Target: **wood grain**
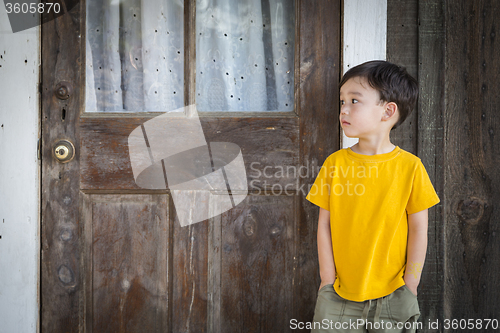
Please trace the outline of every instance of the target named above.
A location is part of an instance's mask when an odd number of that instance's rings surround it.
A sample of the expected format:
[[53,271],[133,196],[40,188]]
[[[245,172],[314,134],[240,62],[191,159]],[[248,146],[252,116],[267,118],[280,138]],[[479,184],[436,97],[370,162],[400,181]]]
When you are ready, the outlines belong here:
[[52,157],[52,149],[58,139],[69,139],[77,148],[79,144],[79,108],[83,99],[79,89],[72,89],[70,97],[65,100],[58,99],[55,94],[56,86],[63,81],[68,82],[73,88],[77,88],[81,79],[81,53],[79,37],[81,31],[80,6],[76,6],[72,11],[42,25],[41,30],[42,39],[41,114],[42,141],[41,204],[41,332],[77,332],[83,321],[79,311],[82,303],[82,272],[80,268],[80,233],[81,229],[79,211],[79,149],[72,163],[61,164]]
[[500,100],[498,93],[500,86],[500,66],[498,62],[500,47],[498,40],[498,18],[500,14],[500,2],[483,0],[471,2],[446,1],[446,50],[445,71],[446,81],[445,90],[446,106],[443,120],[445,127],[444,142],[445,162],[445,179],[444,184],[446,245],[445,252],[445,318],[499,318],[500,310],[500,289],[495,281],[500,271],[500,241],[498,235],[499,225],[500,175],[498,171],[500,146],[496,136],[500,128],[500,122],[497,111]]
[[86,327],[94,332],[163,332],[167,329],[168,311],[168,293],[167,286],[169,272],[167,268],[168,256],[173,255],[168,251],[170,238],[169,232],[168,197],[164,195],[90,195],[90,211],[86,215],[91,218],[85,222],[87,228],[91,229],[92,253],[87,258],[90,262],[92,281],[92,299],[87,301],[92,303],[92,327]]
[[218,248],[218,253],[220,264],[220,315],[219,332],[279,332],[286,331],[293,316],[292,310],[293,306],[292,288],[294,261],[294,250],[296,246],[293,241],[295,228],[294,209],[295,196],[248,196],[245,201],[222,215]]
[[[170,332],[269,331],[289,331],[289,318],[311,321],[319,282],[316,242],[317,207],[305,200],[309,185],[314,181],[318,168],[339,144],[338,107],[338,87],[340,64],[340,1],[311,2],[298,2],[295,68],[295,111],[287,114],[205,114],[199,118],[208,142],[233,142],[242,149],[251,195],[239,206],[223,215],[185,227],[179,226],[173,201],[166,190],[143,190],[135,185],[128,155],[127,140],[132,130],[153,118],[154,114],[117,115],[85,114],[83,63],[85,32],[80,28],[85,16],[84,3],[72,12],[44,25],[42,49],[43,63],[43,101],[42,244],[42,332],[77,332],[166,331]],[[51,157],[51,144],[60,137],[71,139],[77,148],[77,156],[70,164],[58,164]],[[194,96],[194,36],[189,37],[186,48],[191,63],[186,66],[186,101],[192,103]],[[54,87],[61,81],[69,81],[74,88],[69,99],[62,102],[54,97]],[[185,10],[187,32],[192,33],[195,7],[190,4]],[[305,174],[276,172],[289,167],[305,170]],[[288,188],[289,193],[274,193],[273,187],[280,189]],[[207,203],[214,212],[217,200],[211,200]],[[66,109],[66,119],[61,118],[62,107]]]
[[[208,278],[207,274],[208,256],[208,226],[211,220],[207,220],[184,227],[181,227],[173,208],[170,214],[170,218],[173,222],[172,249],[173,256],[172,261],[172,279],[171,286],[172,290],[171,311],[172,315],[171,332],[206,332],[208,327],[207,320],[207,282]],[[174,207],[172,198],[170,204]]]
[[[403,1],[391,0],[387,0],[387,61],[400,65],[406,68],[409,74],[418,80],[419,68],[419,46],[419,40],[418,36],[419,32],[419,27],[418,22],[419,16],[419,0],[407,0]],[[392,142],[402,148],[415,154],[417,153],[418,124],[417,121],[420,110],[416,106],[412,113],[408,117],[404,123],[390,133]],[[426,14],[420,13],[421,16]]]
[[[207,142],[231,142],[236,144],[241,148],[247,172],[247,179],[250,190],[262,191],[271,189],[273,184],[278,184],[282,189],[287,185],[291,192],[297,189],[298,137],[299,119],[295,117],[263,117],[259,118],[237,117],[201,117],[200,119]],[[81,183],[82,189],[91,190],[116,189],[139,189],[134,180],[130,162],[128,146],[128,137],[133,130],[150,118],[83,118],[81,128],[82,145],[81,150]]]
[[[298,26],[299,32],[299,57],[300,65],[297,69],[299,77],[299,89],[297,105],[300,118],[299,165],[322,165],[325,159],[339,147],[340,136],[338,119],[339,111],[339,95],[338,83],[340,79],[340,53],[341,1],[300,1]],[[297,196],[296,211],[296,226],[294,242],[297,246],[295,263],[293,315],[299,321],[312,321],[317,292],[320,282],[318,264],[316,239],[319,208],[305,199],[307,190]],[[313,183],[317,174],[308,173],[308,177],[299,177],[299,185],[307,187]]]
[[419,293],[419,300],[421,311],[421,322],[425,323],[429,321],[444,320],[443,304],[444,262],[444,245],[445,247],[443,218],[444,186],[444,157],[442,152],[444,148],[443,133],[444,91],[444,61],[445,57],[444,42],[445,37],[444,22],[445,13],[443,0],[419,2],[419,20],[418,49],[419,67],[418,75],[419,81],[419,95],[417,118],[418,128],[416,154],[420,157],[441,200],[441,203],[430,209],[428,216],[428,243],[426,260],[421,279],[421,285]]
[[[387,60],[405,66],[410,74],[419,80],[419,99],[417,107],[403,124],[397,129],[391,132],[391,137],[394,143],[420,157],[439,196],[443,200],[444,181],[443,168],[443,125],[442,121],[444,106],[444,20],[445,14],[443,1],[418,1],[412,0],[404,1],[388,0],[388,29]],[[443,320],[444,244],[444,229],[441,204],[429,209],[429,221],[428,244],[426,261],[419,289],[419,302],[421,310],[420,321],[425,324],[429,321]]]

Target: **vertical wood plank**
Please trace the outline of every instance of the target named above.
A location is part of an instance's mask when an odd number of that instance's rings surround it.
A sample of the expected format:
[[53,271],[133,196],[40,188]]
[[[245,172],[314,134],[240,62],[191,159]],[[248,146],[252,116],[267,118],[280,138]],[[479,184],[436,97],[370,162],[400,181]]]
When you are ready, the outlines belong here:
[[[208,332],[221,332],[221,283],[221,259],[222,231],[221,227],[222,223],[222,214],[210,219],[209,226],[208,255],[208,279],[207,283],[208,301],[208,312],[207,317]],[[211,205],[210,208],[214,210],[210,211],[210,216],[214,216],[213,211],[220,211],[217,206]],[[215,205],[219,202],[216,199]]]
[[443,270],[444,260],[444,227],[443,220],[444,164],[443,120],[444,106],[444,72],[445,52],[444,48],[445,34],[444,27],[445,13],[443,0],[435,0],[431,1],[420,1],[418,5],[419,18],[418,39],[418,56],[419,68],[418,72],[419,90],[419,99],[417,110],[418,141],[416,143],[416,153],[421,159],[442,202],[429,210],[428,229],[428,243],[426,260],[420,284],[419,298],[421,310],[421,320],[425,325],[428,321],[443,320],[443,292],[444,274]]
[[498,60],[500,45],[498,41],[498,18],[500,14],[500,5],[499,1],[482,0],[478,1],[446,1],[446,58],[445,63],[446,87],[446,107],[444,115],[445,133],[445,189],[444,193],[445,205],[446,250],[445,267],[445,318],[500,318],[500,289],[496,281],[500,270],[500,240],[498,236],[500,221],[500,175],[498,171],[500,146],[497,136],[500,129],[500,120],[498,113],[500,82],[500,66]]
[[[176,216],[175,209],[170,209],[170,218],[173,222],[172,231],[172,251],[173,255],[172,262],[172,289],[171,314],[172,322],[171,326],[172,332],[192,332],[196,333],[207,332],[207,278],[208,248],[208,228],[210,219],[183,227],[182,228]],[[170,202],[170,207],[174,207],[173,201],[171,197]]]
[[93,298],[93,289],[92,291],[93,277],[92,261],[93,253],[93,243],[92,216],[93,216],[91,195],[84,193],[80,195],[81,218],[82,222],[81,224],[82,246],[82,252],[81,269],[83,273],[84,280],[83,281],[83,305],[81,308],[82,313],[80,317],[80,323],[81,331],[87,333],[93,333],[93,306],[92,302]]
[[297,248],[295,258],[295,271],[293,283],[294,293],[294,302],[293,317],[299,321],[311,321],[313,317],[315,302],[320,281],[319,276],[316,241],[317,233],[317,221],[319,208],[305,199],[309,189],[317,174],[317,168],[321,166],[325,159],[339,147],[340,134],[338,121],[339,109],[339,100],[338,83],[340,79],[340,43],[341,1],[299,1],[299,54],[300,64],[298,81],[300,82],[298,103],[300,119],[299,165],[309,170],[304,177],[300,177],[295,216],[296,220],[295,243]]
[[[82,273],[80,269],[80,242],[79,189],[79,152],[77,147],[75,159],[63,165],[52,158],[52,149],[57,140],[63,138],[70,140],[75,146],[79,147],[79,111],[82,100],[79,88],[81,77],[81,47],[80,43],[81,21],[81,4],[74,7],[70,12],[42,25],[42,85],[41,102],[42,154],[41,233],[42,244],[41,255],[41,332],[77,332],[80,328],[79,315],[82,303]],[[56,97],[56,87],[63,81],[68,82],[67,86],[71,86],[70,97],[64,100]]]
[[387,41],[386,60],[392,62],[405,66],[409,74],[417,78],[418,76],[418,48],[419,50],[418,38],[419,0],[387,0]]
[[[387,0],[387,61],[403,66],[407,69],[408,73],[418,80],[419,56],[419,32],[418,28],[419,0],[407,0],[403,1],[393,0]],[[391,139],[393,143],[410,152],[417,154],[417,130],[418,126],[417,121],[419,110],[416,105],[415,109],[403,123],[398,128],[391,131]]]
[[236,207],[222,215],[221,232],[220,265],[221,297],[220,332],[279,332],[288,331],[290,321],[293,317],[292,308],[292,300],[293,260],[295,222],[293,216],[294,212],[292,208],[295,196],[250,195]]

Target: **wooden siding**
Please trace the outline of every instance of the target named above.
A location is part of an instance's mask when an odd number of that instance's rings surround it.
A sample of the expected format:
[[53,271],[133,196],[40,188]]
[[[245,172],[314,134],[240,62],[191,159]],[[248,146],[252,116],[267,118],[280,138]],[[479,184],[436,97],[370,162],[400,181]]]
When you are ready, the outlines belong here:
[[500,167],[500,144],[497,138],[500,127],[498,112],[500,101],[500,73],[498,32],[500,12],[500,3],[496,1],[481,0],[477,1],[446,1],[446,21],[445,95],[446,101],[444,118],[445,130],[444,170],[445,230],[445,318],[488,318],[500,320],[500,288],[497,282],[500,271],[500,205]]
[[[448,1],[442,0],[426,1],[410,0],[402,1],[388,0],[388,27],[387,60],[406,66],[411,74],[419,78],[420,94],[418,107],[405,123],[391,134],[395,143],[415,154],[421,158],[442,202],[429,210],[429,243],[426,262],[419,290],[419,301],[422,313],[420,321],[424,324],[423,332],[436,331],[429,328],[428,321],[440,320],[439,331],[458,331],[453,329],[445,330],[443,320],[479,319],[484,318],[500,320],[500,289],[495,281],[500,270],[499,207],[500,197],[499,144],[495,137],[499,129],[500,121],[496,113],[500,100],[498,93],[500,86],[499,46],[497,36],[500,3],[495,1]],[[491,326],[486,330],[484,321],[482,331],[494,331]]]
[[441,1],[420,1],[416,0],[398,1],[388,0],[388,39],[387,60],[404,66],[410,74],[419,81],[419,100],[416,108],[401,126],[391,133],[391,137],[394,143],[420,157],[442,202],[429,210],[429,223],[427,255],[419,289],[419,303],[421,311],[420,321],[427,324],[429,320],[433,322],[437,319],[443,321],[443,259],[444,255],[443,242],[444,226],[442,222],[443,186],[444,177],[442,173],[443,129],[442,124],[443,98],[444,26],[444,14]]

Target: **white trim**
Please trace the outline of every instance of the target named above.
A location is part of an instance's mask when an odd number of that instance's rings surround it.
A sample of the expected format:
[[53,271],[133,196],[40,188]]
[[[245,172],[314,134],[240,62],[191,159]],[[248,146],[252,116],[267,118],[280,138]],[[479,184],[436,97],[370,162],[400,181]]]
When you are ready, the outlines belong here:
[[39,269],[40,263],[39,196],[40,166],[37,154],[37,143],[39,135],[39,101],[40,27],[36,27],[15,33],[11,29],[5,6],[0,4],[0,171],[0,332],[39,332]]
[[[387,0],[344,0],[343,27],[343,73],[345,73],[349,68],[370,60],[386,60],[387,13]],[[351,146],[358,142],[358,138],[347,138],[341,128],[341,148],[346,148]]]

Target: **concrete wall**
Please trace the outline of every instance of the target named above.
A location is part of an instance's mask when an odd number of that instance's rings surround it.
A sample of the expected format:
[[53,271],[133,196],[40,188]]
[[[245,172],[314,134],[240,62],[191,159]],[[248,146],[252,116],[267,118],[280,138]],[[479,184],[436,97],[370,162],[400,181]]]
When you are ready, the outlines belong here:
[[12,34],[5,6],[1,2],[0,7],[0,237],[0,333],[26,333],[37,332],[39,315],[38,294],[38,278],[40,245],[39,226],[39,162],[37,158],[37,144],[39,129],[39,102],[38,91],[40,56],[39,27]]

